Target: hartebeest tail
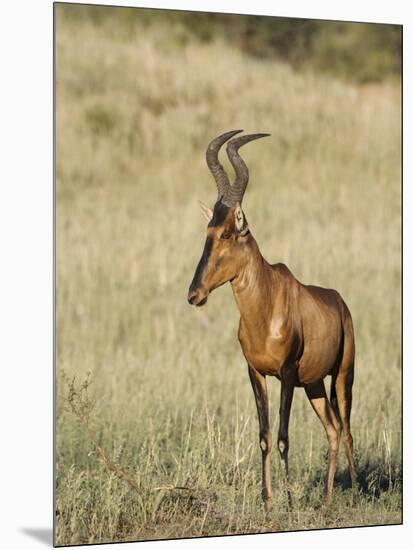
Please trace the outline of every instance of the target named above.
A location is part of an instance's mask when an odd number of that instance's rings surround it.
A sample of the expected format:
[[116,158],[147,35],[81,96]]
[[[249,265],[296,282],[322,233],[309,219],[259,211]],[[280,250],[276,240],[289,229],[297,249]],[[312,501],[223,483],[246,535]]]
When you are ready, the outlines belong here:
[[[206,156],[208,166],[215,179],[218,191],[218,198],[213,210],[202,204],[202,208],[209,221],[204,249],[189,289],[188,302],[197,306],[205,304],[211,291],[229,280],[240,312],[239,341],[248,365],[248,370],[257,406],[263,472],[262,495],[267,507],[272,496],[270,464],[272,442],[269,418],[266,375],[276,376],[281,382],[280,417],[277,445],[288,479],[288,427],[294,387],[303,387],[326,432],[329,446],[329,456],[326,487],[328,501],[332,495],[340,437],[342,432],[353,488],[356,484],[353,456],[353,442],[350,427],[355,352],[353,327],[350,311],[336,290],[301,284],[283,263],[270,265],[263,257],[251,232],[241,205],[249,177],[248,168],[238,152],[242,145],[270,134],[252,134],[234,138],[241,130],[234,130],[218,136],[208,146]],[[218,158],[218,151],[228,139],[227,153],[235,172],[235,180],[232,186]],[[324,379],[328,375],[332,377],[330,401],[326,395]]]

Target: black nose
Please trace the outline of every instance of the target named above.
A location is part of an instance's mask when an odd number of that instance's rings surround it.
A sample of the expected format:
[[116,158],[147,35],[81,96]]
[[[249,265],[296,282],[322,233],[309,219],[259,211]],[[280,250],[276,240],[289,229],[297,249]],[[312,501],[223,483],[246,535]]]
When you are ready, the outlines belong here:
[[196,292],[192,291],[190,291],[188,295],[188,300],[189,304],[193,305],[196,297]]

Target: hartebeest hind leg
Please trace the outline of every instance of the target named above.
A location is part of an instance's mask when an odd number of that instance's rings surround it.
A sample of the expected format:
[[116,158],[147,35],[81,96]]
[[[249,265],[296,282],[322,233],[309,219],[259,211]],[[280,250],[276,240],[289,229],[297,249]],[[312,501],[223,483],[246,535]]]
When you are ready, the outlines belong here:
[[267,388],[266,377],[249,365],[249,374],[256,402],[259,424],[259,437],[262,454],[262,496],[266,509],[269,509],[272,496],[271,479],[271,466],[270,461],[272,441],[271,440],[271,433],[269,425],[269,410]]
[[343,320],[344,338],[343,353],[341,362],[337,369],[333,374],[332,380],[331,395],[332,400],[338,409],[340,418],[342,425],[342,435],[346,453],[352,485],[353,491],[357,490],[356,474],[353,453],[353,440],[350,428],[350,419],[352,404],[352,390],[354,379],[354,359],[355,355],[353,326],[350,313],[346,305],[344,303],[344,316]]
[[353,453],[353,440],[350,428],[350,419],[352,403],[352,389],[354,374],[354,367],[352,363],[346,368],[341,368],[335,380],[333,377],[331,394],[333,395],[333,387],[337,397],[337,404],[343,429],[343,439],[353,490],[356,490],[357,485],[356,480],[356,476]]
[[326,489],[327,501],[331,500],[333,492],[334,477],[336,472],[341,426],[336,416],[332,406],[327,398],[323,380],[316,383],[306,386],[305,390],[313,408],[322,423],[327,435],[329,445],[328,458],[328,466],[326,482]]

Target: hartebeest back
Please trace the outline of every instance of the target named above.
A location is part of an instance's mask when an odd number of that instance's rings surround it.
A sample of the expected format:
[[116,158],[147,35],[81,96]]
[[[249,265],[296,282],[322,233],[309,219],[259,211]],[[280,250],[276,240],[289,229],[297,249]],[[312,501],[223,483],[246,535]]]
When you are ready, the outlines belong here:
[[[355,352],[352,319],[348,308],[337,291],[300,283],[283,263],[270,264],[264,259],[250,230],[241,205],[249,177],[247,167],[237,150],[244,144],[270,134],[246,135],[232,139],[227,146],[227,153],[236,175],[233,185],[218,160],[218,152],[222,145],[241,130],[221,134],[208,145],[206,156],[207,164],[217,183],[218,199],[213,210],[202,204],[202,208],[209,221],[204,249],[189,289],[188,303],[198,306],[205,304],[211,291],[229,281],[240,312],[239,339],[246,360],[257,407],[263,472],[262,496],[267,508],[272,496],[270,467],[271,437],[266,379],[268,374],[281,380],[280,419],[277,444],[288,480],[288,426],[294,387],[304,387],[311,404],[325,428],[329,445],[329,458],[326,484],[327,500],[331,499],[340,438],[342,432],[353,488],[356,482],[350,421]],[[328,375],[332,377],[330,401],[326,396],[324,378]]]

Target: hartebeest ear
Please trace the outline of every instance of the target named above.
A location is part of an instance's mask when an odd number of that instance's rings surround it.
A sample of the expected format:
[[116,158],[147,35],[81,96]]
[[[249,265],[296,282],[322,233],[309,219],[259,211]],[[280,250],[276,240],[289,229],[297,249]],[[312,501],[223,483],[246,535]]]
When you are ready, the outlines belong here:
[[243,236],[244,235],[248,232],[248,226],[246,222],[245,217],[240,204],[238,202],[237,204],[234,212],[235,218],[235,223],[236,229],[239,234]]
[[204,215],[208,222],[212,219],[213,213],[213,211],[201,201],[198,201],[200,205],[202,211]]

